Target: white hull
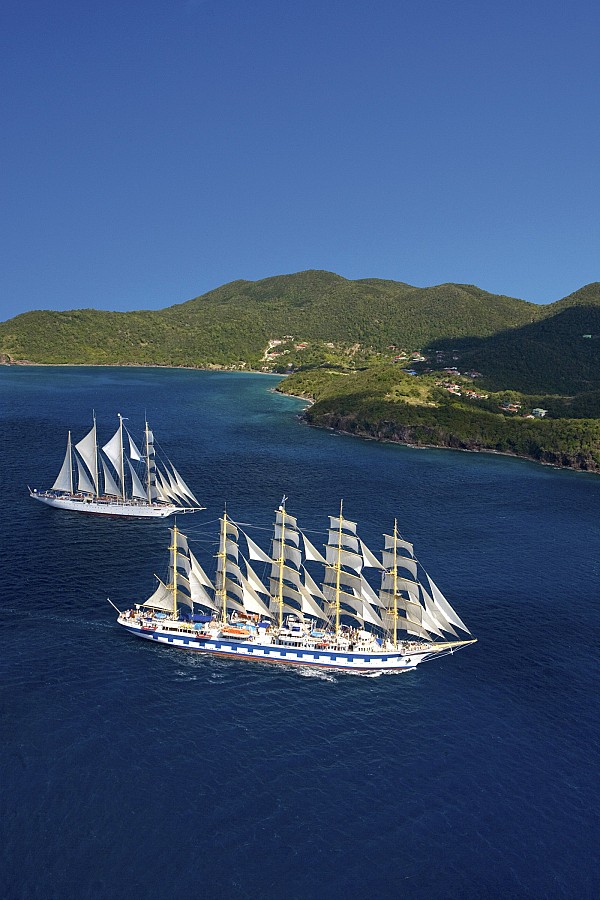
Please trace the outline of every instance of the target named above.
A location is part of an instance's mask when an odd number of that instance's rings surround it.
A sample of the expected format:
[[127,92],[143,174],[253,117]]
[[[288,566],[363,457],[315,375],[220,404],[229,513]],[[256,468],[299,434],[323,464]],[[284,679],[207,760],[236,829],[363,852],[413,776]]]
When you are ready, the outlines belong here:
[[227,636],[214,629],[209,633],[196,631],[170,620],[163,624],[149,619],[145,621],[126,614],[120,614],[117,621],[133,635],[178,649],[195,651],[222,658],[232,658],[364,674],[399,673],[413,669],[425,660],[445,655],[473,641],[457,642],[453,645],[417,642],[401,642],[397,648],[372,646],[367,649],[350,649],[348,645],[339,644],[329,641],[329,646],[323,647],[324,641],[304,642],[306,646],[291,646],[289,642],[280,641],[276,635],[262,634],[245,639],[238,639]]
[[75,495],[56,493],[50,491],[39,492],[34,489],[30,491],[30,497],[51,506],[76,512],[115,517],[138,518],[157,518],[162,519],[172,515],[196,511],[197,508],[180,507],[173,504],[161,503],[150,504],[140,500],[120,500],[116,498],[95,498],[81,494]]

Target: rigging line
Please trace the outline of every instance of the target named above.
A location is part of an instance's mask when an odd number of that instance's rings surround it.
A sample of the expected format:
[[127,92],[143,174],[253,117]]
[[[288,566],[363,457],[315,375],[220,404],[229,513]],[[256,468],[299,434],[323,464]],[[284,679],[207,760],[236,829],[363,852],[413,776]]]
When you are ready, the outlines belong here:
[[253,523],[249,523],[239,522],[236,520],[230,519],[230,522],[239,527],[252,528],[259,530],[267,531],[271,532],[273,527],[272,523],[269,525],[260,526],[262,525],[256,525]]

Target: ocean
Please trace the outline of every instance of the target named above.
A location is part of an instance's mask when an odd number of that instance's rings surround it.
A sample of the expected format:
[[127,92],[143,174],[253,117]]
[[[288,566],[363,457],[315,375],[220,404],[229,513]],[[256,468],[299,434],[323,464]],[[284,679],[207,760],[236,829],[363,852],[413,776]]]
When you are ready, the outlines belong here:
[[[598,657],[600,614],[600,478],[496,455],[406,448],[311,429],[298,420],[304,403],[275,393],[276,377],[162,369],[0,367],[1,694],[0,879],[3,900],[91,898],[232,898],[353,900],[357,898],[595,898],[599,896]],[[149,596],[165,566],[169,523],[107,520],[56,510],[30,500],[26,487],[49,488],[61,467],[69,428],[78,441],[90,427],[94,410],[102,441],[111,437],[121,412],[135,437],[145,421],[207,509],[178,519],[199,558],[209,550],[225,503],[232,519],[264,527],[265,542],[282,495],[303,528],[320,533],[343,499],[345,516],[358,522],[362,538],[375,551],[396,517],[400,530],[478,640],[476,645],[405,674],[365,677],[216,659],[138,641],[118,626],[107,596],[120,608]]]

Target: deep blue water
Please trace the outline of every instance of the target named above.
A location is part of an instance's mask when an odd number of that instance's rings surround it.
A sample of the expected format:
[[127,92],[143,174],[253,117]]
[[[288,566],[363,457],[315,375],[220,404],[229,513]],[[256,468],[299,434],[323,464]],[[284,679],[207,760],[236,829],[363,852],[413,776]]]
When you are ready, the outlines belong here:
[[[296,419],[302,403],[274,394],[270,377],[150,369],[0,368],[1,681],[0,892],[3,898],[413,898],[588,898],[600,896],[598,868],[598,665],[600,586],[600,478],[491,455],[402,448],[311,430]],[[211,533],[225,501],[234,520],[269,525],[283,493],[305,528],[323,528],[326,515],[337,513],[340,499],[372,549],[397,516],[400,528],[480,642],[457,655],[423,665],[411,674],[370,678],[213,660],[136,640],[116,626],[108,595],[119,605],[148,596],[164,567],[167,524],[107,521],[54,510],[29,500],[25,486],[50,487],[62,462],[67,430],[81,438],[91,423],[92,408],[107,439],[121,411],[137,435],[146,413],[164,447],[208,509],[178,523]]]

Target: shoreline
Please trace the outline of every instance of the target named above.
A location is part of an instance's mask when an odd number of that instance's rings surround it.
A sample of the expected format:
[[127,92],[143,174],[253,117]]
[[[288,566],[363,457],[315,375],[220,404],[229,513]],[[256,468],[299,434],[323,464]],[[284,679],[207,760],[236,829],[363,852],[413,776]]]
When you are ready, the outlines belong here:
[[[539,465],[554,469],[592,475],[600,475],[600,469],[583,468],[541,460],[534,457],[523,454],[483,447],[478,448],[460,447],[453,447],[446,444],[416,444],[398,439],[381,438],[365,433],[354,432],[308,421],[303,412],[298,417],[301,422],[309,427],[331,432],[346,437],[357,438],[385,444],[397,445],[418,450],[445,450],[469,453],[483,453],[527,461]],[[288,394],[284,391],[279,390],[278,392],[306,401],[308,405],[306,409],[310,408],[316,401],[312,398],[297,394]]]
[[529,462],[560,471],[569,471],[577,473],[596,476],[600,475],[600,470],[579,468],[540,460],[530,456],[513,453],[509,451],[500,451],[493,448],[483,448],[453,447],[441,444],[415,444],[400,440],[382,439],[366,434],[361,434],[314,423],[308,422],[302,414],[298,418],[308,427],[331,432],[341,436],[372,441],[382,444],[398,445],[416,450],[438,450],[479,454],[490,454]]
[[[315,428],[344,436],[369,440],[384,444],[394,444],[414,449],[422,449],[451,450],[469,453],[483,453],[523,460],[554,469],[599,476],[600,470],[586,469],[540,460],[530,456],[488,448],[451,447],[443,444],[414,444],[407,441],[380,438],[367,434],[362,434],[315,423],[308,422],[303,413],[296,417],[309,427]],[[288,377],[288,374],[260,371],[246,368],[212,367],[131,363],[40,363],[29,361],[11,361],[0,361],[0,367],[18,367],[57,368],[61,367],[78,368],[118,368],[165,369],[210,372],[220,374],[244,374],[276,377],[282,380]],[[285,396],[297,399],[306,403],[305,411],[315,404],[315,399],[307,395],[290,393],[276,388],[275,390]]]

